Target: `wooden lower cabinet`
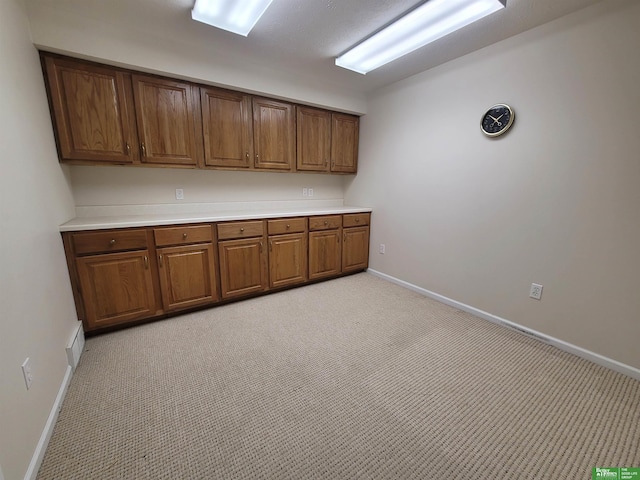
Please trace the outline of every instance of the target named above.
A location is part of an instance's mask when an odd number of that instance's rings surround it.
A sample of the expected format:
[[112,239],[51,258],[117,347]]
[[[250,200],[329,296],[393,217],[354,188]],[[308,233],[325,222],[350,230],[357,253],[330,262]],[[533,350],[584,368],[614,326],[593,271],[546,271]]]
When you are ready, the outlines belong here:
[[342,272],[345,273],[365,269],[368,265],[369,243],[369,226],[362,226],[364,227],[343,228],[343,235],[342,258]]
[[303,233],[279,235],[269,237],[269,281],[270,287],[274,288],[288,286],[303,283],[307,280],[307,235]]
[[309,279],[312,280],[329,277],[336,276],[341,273],[341,229],[334,230],[314,231],[309,233]]
[[214,249],[212,243],[207,243],[158,249],[158,261],[160,281],[162,293],[163,306],[166,311],[172,311],[209,304],[218,300],[216,281],[214,255]]
[[222,297],[226,299],[262,292],[267,288],[266,258],[263,237],[245,239],[219,241],[220,274],[221,292]]
[[88,332],[162,316],[183,310],[262,293],[271,289],[283,288],[363,270],[368,267],[369,245],[369,213],[299,217],[168,226],[130,228],[62,233],[78,316]]
[[149,254],[147,250],[130,252],[102,254],[77,258],[76,263],[79,284],[83,299],[85,314],[85,325],[88,330],[125,323],[152,316],[156,313],[156,301],[153,285],[153,280],[149,264]]

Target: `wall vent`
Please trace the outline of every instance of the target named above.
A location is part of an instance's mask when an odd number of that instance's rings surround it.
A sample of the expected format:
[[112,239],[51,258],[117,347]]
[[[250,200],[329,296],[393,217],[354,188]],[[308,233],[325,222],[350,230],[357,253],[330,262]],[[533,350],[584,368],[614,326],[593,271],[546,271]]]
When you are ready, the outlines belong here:
[[81,322],[78,322],[78,325],[74,331],[66,348],[67,357],[68,357],[69,364],[74,372],[77,366],[84,348],[85,339],[84,337],[84,333]]

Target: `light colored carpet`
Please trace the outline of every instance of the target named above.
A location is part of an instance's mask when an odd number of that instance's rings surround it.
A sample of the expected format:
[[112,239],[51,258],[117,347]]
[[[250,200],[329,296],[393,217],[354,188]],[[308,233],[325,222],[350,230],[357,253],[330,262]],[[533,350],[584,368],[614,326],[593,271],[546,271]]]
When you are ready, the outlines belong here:
[[206,310],[88,339],[37,479],[474,479],[589,479],[594,466],[640,466],[640,383],[528,337],[434,301],[365,273]]

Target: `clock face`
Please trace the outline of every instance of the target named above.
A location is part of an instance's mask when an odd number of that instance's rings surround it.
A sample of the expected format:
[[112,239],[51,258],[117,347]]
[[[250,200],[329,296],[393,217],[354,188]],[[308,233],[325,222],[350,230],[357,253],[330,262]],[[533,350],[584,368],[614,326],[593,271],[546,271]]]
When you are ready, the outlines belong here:
[[492,107],[486,112],[481,121],[481,130],[488,136],[493,137],[498,136],[506,132],[512,125],[515,118],[515,115],[513,111],[508,105],[502,104],[497,104]]

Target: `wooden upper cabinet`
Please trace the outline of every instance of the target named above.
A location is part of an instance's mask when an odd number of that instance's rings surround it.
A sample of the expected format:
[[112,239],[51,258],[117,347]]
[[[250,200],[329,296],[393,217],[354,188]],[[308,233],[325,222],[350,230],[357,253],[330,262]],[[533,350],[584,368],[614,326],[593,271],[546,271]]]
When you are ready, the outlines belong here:
[[42,55],[60,160],[68,163],[140,165],[168,167],[215,168],[288,171],[308,171],[330,173],[357,173],[359,117],[286,102],[164,77],[155,76],[43,52]]
[[359,117],[345,114],[332,113],[331,142],[331,172],[356,173],[357,171],[358,145],[359,139]]
[[189,83],[141,75],[132,75],[141,157],[142,163],[172,165],[197,166],[202,144],[202,132],[200,122],[200,104],[198,98],[198,87]]
[[248,168],[252,167],[253,151],[252,105],[250,96],[237,92],[211,88],[201,88],[201,103],[203,122],[204,150],[205,166],[240,168]]
[[138,161],[137,141],[129,75],[113,69],[88,63],[51,56],[43,56],[45,65],[51,103],[57,135],[60,157],[61,161],[130,164]]
[[297,170],[302,171],[313,171],[330,172],[331,145],[331,113],[323,110],[308,107],[298,106],[296,110],[297,114]]
[[254,142],[255,168],[293,171],[295,164],[295,125],[294,108],[291,104],[270,99],[253,97]]

